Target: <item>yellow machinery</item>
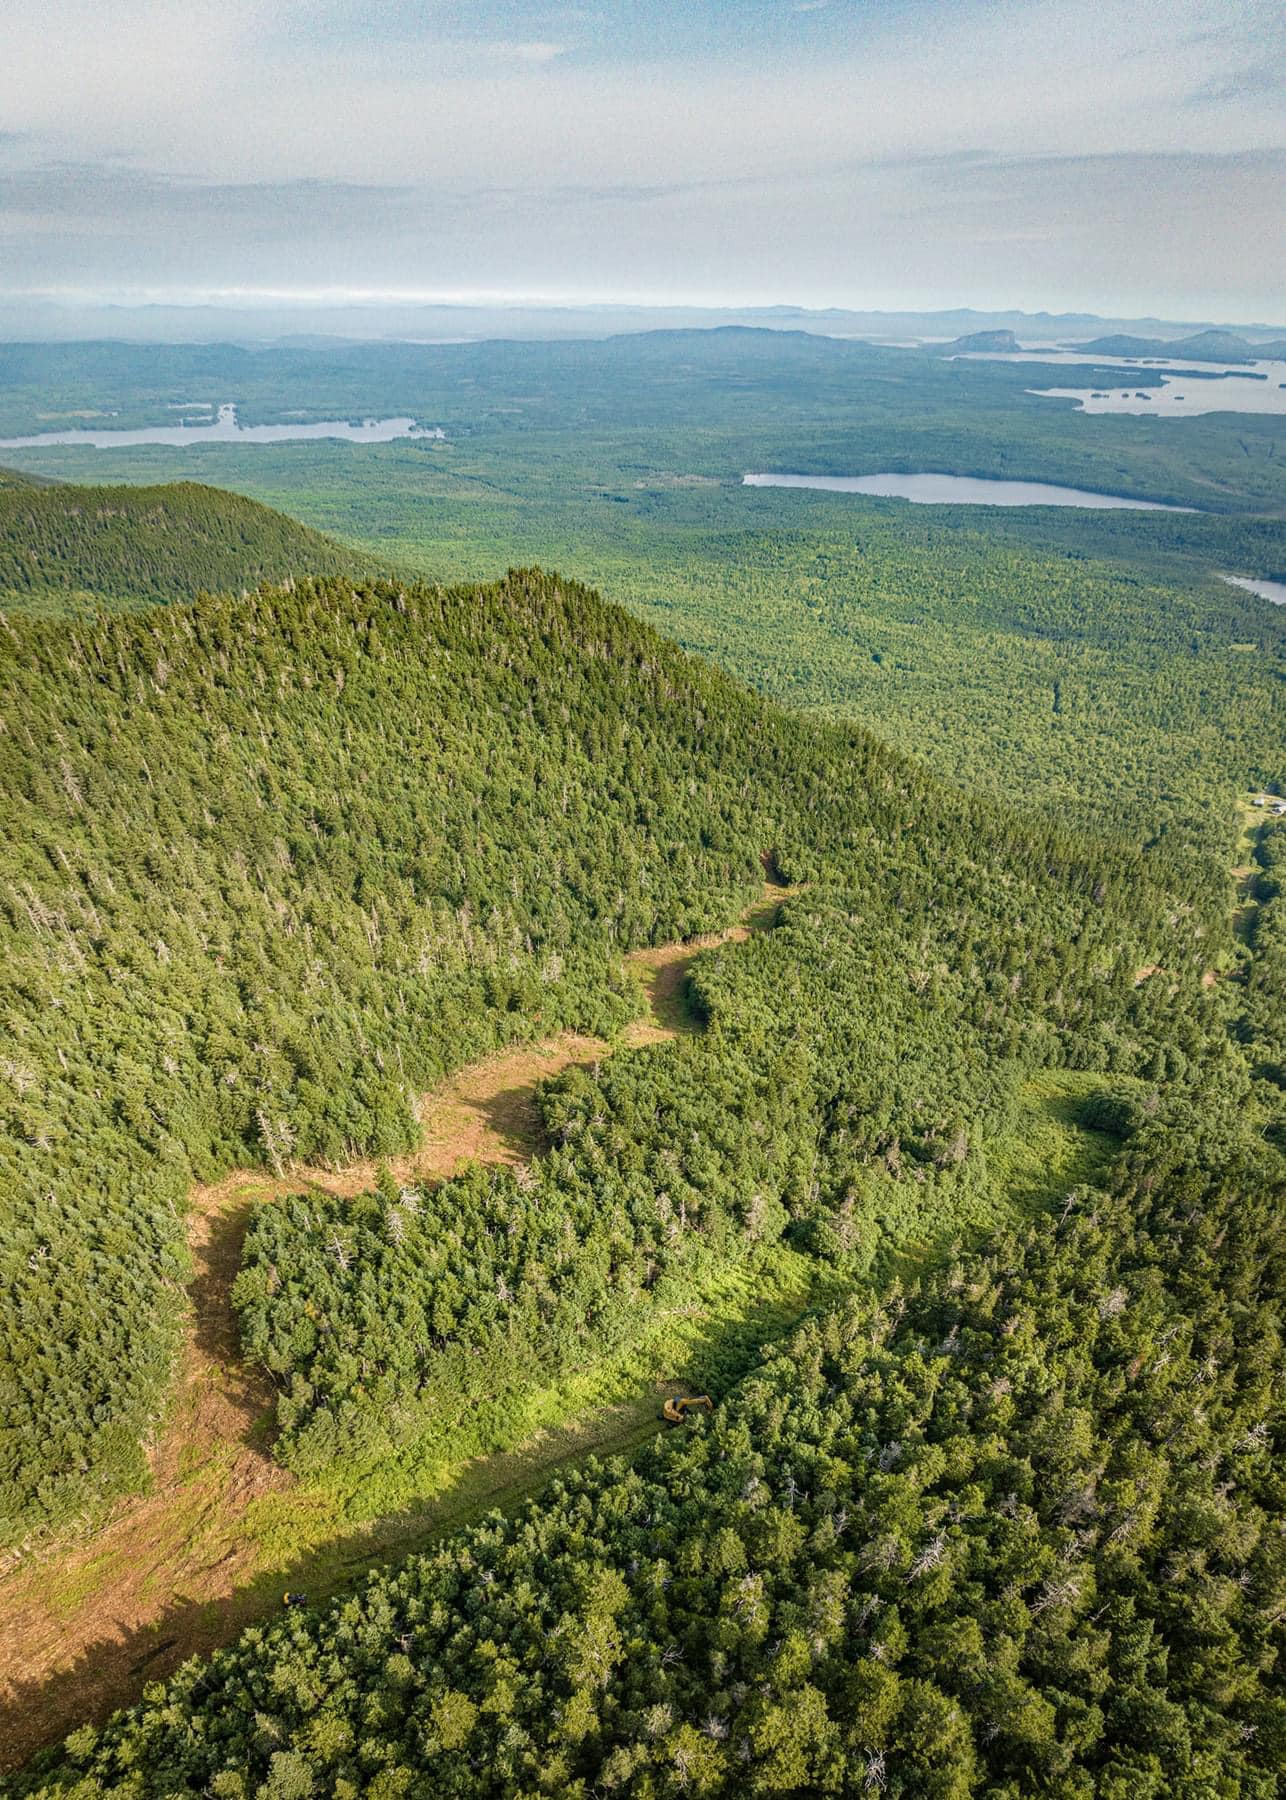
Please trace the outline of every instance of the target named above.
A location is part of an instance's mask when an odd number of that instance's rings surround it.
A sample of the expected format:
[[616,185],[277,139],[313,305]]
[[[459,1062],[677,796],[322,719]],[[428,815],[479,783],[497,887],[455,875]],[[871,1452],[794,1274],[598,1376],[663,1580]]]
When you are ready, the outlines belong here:
[[698,1396],[678,1397],[666,1398],[660,1415],[667,1422],[674,1424],[681,1423],[691,1412],[698,1409],[713,1412],[713,1402],[707,1394]]

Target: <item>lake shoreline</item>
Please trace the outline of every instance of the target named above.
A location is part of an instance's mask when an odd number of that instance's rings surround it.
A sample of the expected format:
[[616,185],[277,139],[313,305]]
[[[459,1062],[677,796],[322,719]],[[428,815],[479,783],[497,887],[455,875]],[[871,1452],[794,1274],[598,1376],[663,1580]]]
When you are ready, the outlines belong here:
[[27,449],[63,446],[101,449],[124,448],[152,445],[186,448],[206,444],[243,445],[336,439],[359,443],[383,443],[402,439],[443,440],[446,433],[439,427],[419,427],[411,417],[242,426],[238,421],[235,403],[219,404],[213,420],[131,428],[70,428],[65,430],[0,439],[0,450]]
[[860,494],[868,497],[893,498],[926,505],[1054,506],[1079,507],[1088,510],[1149,510],[1192,513],[1199,509],[1154,501],[1099,493],[1046,483],[933,473],[901,474],[887,472],[864,476],[841,476],[776,473],[745,473],[741,485],[754,488],[794,488]]

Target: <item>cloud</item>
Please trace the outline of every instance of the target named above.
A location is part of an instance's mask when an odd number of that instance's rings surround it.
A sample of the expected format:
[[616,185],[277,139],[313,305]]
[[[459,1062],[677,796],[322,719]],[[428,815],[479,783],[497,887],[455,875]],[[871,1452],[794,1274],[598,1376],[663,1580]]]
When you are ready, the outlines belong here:
[[[1272,61],[1273,14],[1260,0],[1246,0],[1229,29],[1227,4],[1177,0],[1142,11],[1130,0],[1101,0],[1091,15],[1074,0],[842,10],[853,25],[824,58],[739,56],[734,30],[722,56],[665,54],[659,41],[647,56],[585,63],[563,38],[460,37],[456,18],[430,7],[425,31],[333,38],[310,31],[299,8],[277,11],[258,0],[192,0],[179,10],[166,0],[115,0],[94,7],[78,0],[6,0],[6,56],[0,68],[0,114],[10,129],[36,134],[53,154],[116,157],[224,181],[274,176],[382,181],[416,179],[564,184],[608,164],[616,179],[660,180],[761,170],[909,151],[1250,149],[1281,140],[1281,116],[1270,97],[1242,91],[1235,105],[1206,107],[1198,123],[1175,110],[1195,92],[1237,79],[1247,65],[1245,27],[1259,18],[1264,34],[1254,50],[1262,66]],[[51,56],[50,14],[65,21]],[[758,9],[746,0],[747,26]]]
[[[816,5],[806,26],[776,0],[738,0],[737,9],[650,0],[646,43],[637,4],[545,8],[515,0],[190,0],[5,0],[5,55],[0,71],[0,223],[8,282],[156,280],[238,285],[260,272],[324,285],[329,274],[368,284],[558,288],[571,277],[600,291],[682,290],[855,301],[915,283],[948,301],[976,294],[981,280],[1090,301],[1111,280],[1174,296],[1243,281],[1245,294],[1270,295],[1279,233],[1256,160],[1281,151],[1285,17],[1269,1],[1121,0],[888,0],[884,6]],[[1125,262],[1113,277],[1094,243],[1112,243]],[[1193,247],[1186,267],[1172,254],[1176,234]],[[1200,247],[1202,220],[1226,267]]]
[[[1266,98],[1277,102],[1279,106],[1286,102],[1286,64],[1273,67],[1255,63],[1210,80],[1193,90],[1187,97],[1190,105],[1226,107],[1253,98]],[[1286,114],[1283,114],[1283,125],[1286,132]]]

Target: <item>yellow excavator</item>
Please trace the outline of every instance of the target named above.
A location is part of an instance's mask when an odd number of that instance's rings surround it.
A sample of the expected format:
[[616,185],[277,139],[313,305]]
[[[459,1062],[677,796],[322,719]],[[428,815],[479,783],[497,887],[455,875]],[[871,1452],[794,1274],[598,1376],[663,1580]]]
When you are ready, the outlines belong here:
[[666,1399],[661,1410],[661,1417],[667,1422],[673,1424],[681,1423],[692,1412],[698,1409],[713,1413],[713,1403],[709,1395],[672,1397]]

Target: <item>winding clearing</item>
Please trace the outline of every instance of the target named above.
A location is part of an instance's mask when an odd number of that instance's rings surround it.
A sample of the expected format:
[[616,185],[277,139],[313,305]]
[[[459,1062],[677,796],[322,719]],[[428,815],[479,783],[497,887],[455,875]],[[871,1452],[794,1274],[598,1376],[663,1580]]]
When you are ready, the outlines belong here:
[[[460,1461],[430,1499],[374,1522],[301,1484],[269,1457],[273,1392],[265,1376],[241,1362],[230,1296],[251,1204],[311,1187],[350,1197],[373,1186],[377,1164],[364,1161],[336,1171],[299,1166],[281,1178],[243,1169],[190,1193],[191,1317],[173,1409],[163,1433],[149,1451],[154,1486],[146,1496],[123,1501],[103,1527],[87,1539],[45,1550],[0,1578],[0,1769],[14,1767],[85,1719],[99,1720],[194,1654],[210,1652],[254,1620],[278,1612],[284,1580],[317,1600],[352,1583],[366,1566],[407,1552],[475,1514],[522,1498],[560,1463],[637,1446],[657,1429],[658,1399],[678,1384],[659,1378],[632,1402],[594,1407],[570,1424],[546,1425],[516,1449]],[[613,1046],[598,1038],[566,1033],[541,1043],[506,1050],[460,1072],[423,1098],[421,1146],[388,1164],[402,1181],[446,1179],[465,1162],[516,1163],[541,1149],[534,1088],[572,1064],[587,1065],[610,1054]],[[701,948],[742,939],[770,924],[784,890],[769,883],[739,924],[719,934],[630,954],[648,995],[649,1011],[623,1034],[626,1046],[665,1041],[696,1028],[683,1003],[685,974]],[[289,1530],[275,1530],[289,1508]]]

